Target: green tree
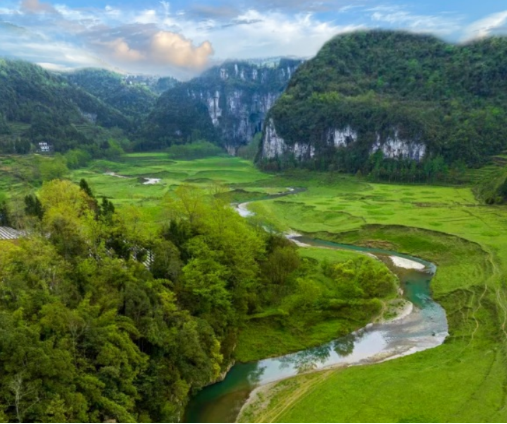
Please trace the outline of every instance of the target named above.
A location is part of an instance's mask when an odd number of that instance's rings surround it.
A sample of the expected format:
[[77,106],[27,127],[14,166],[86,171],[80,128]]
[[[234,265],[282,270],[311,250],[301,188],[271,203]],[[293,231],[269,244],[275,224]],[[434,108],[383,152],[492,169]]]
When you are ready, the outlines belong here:
[[66,165],[65,160],[62,156],[55,156],[54,159],[46,159],[41,161],[39,166],[39,170],[41,177],[43,181],[49,181],[57,179],[61,179],[67,175],[69,171]]

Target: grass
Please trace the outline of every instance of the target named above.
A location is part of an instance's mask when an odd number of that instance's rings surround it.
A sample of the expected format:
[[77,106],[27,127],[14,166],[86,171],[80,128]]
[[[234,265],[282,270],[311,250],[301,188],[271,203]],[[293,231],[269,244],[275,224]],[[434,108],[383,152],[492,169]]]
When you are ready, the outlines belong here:
[[[107,196],[120,206],[130,204],[144,207],[148,218],[158,220],[159,200],[181,183],[190,182],[200,185],[221,182],[235,190],[238,200],[263,199],[250,206],[260,218],[279,228],[290,228],[329,240],[387,248],[431,260],[439,266],[432,284],[433,296],[446,309],[451,335],[440,347],[381,364],[329,371],[296,377],[279,383],[264,395],[264,401],[251,405],[242,417],[243,421],[278,422],[446,422],[507,422],[507,291],[507,207],[479,205],[469,187],[373,184],[347,176],[301,172],[275,176],[261,173],[249,162],[236,158],[211,158],[190,162],[169,160],[165,154],[129,154],[122,163],[95,161],[86,169],[75,171],[69,176],[74,182],[86,177],[97,195]],[[28,157],[0,157],[0,189],[13,195],[33,188],[18,169],[30,166]],[[326,338],[332,332],[325,322],[304,340],[284,336],[280,350],[295,350],[298,344],[317,343],[319,337]],[[257,353],[266,345],[273,345],[274,335],[259,327],[251,330],[249,338],[258,344]],[[263,195],[284,190],[288,187],[305,187],[306,191],[284,198],[266,200]],[[302,254],[319,261],[323,255],[342,255],[336,252],[316,252],[309,248]],[[147,186],[141,183],[141,177],[162,177],[161,185]],[[131,179],[122,179],[104,175],[105,171],[114,171]],[[477,178],[487,176],[490,169],[473,171]]]
[[[275,308],[253,316],[257,319],[250,319],[240,333],[235,354],[236,359],[241,362],[249,362],[269,357],[278,356],[312,347],[318,346],[344,335],[348,334],[364,326],[373,318],[367,314],[351,319],[322,319],[317,311],[314,315],[315,322],[307,324],[308,317],[299,315],[291,316],[289,324],[286,319],[279,323],[280,310]],[[322,290],[331,290],[335,283],[321,273],[319,264],[323,261],[334,263],[347,261],[358,257],[361,253],[317,248],[299,248],[301,257],[307,258],[316,263],[312,272],[308,274],[311,279],[316,282]],[[293,325],[296,320],[300,325]]]
[[505,281],[507,269],[507,207],[479,205],[469,188],[367,184],[353,179],[345,184],[333,183],[315,185],[315,179],[306,183],[308,190],[288,198],[260,202],[255,208],[258,213],[266,212],[267,219],[276,215],[280,225],[309,233],[316,237],[340,242],[387,248],[431,260],[439,266],[432,284],[433,296],[446,309],[451,335],[440,347],[381,364],[329,371],[298,377],[279,383],[263,394],[263,400],[251,404],[241,417],[242,421],[275,422],[505,422],[507,418],[506,398],[507,394],[506,348],[507,300]]

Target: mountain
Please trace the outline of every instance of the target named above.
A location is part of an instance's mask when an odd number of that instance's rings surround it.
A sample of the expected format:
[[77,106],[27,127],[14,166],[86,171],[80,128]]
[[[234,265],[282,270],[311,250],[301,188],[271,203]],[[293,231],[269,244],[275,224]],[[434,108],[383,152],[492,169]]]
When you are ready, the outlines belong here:
[[133,79],[128,79],[120,74],[102,69],[83,69],[62,75],[72,84],[78,86],[99,99],[108,105],[120,111],[127,116],[134,118],[139,118],[150,113],[156,101],[157,96],[148,87],[146,83],[142,84]]
[[83,145],[99,142],[90,133],[95,133],[102,128],[112,128],[117,127],[125,131],[132,131],[132,120],[118,110],[103,102],[81,88],[70,83],[66,78],[49,72],[38,66],[25,62],[0,59],[0,151],[8,153],[25,153],[40,142],[46,142],[56,151],[63,151]]
[[485,162],[489,156],[507,148],[507,38],[482,39],[466,45],[452,45],[431,36],[378,30],[340,35],[328,42],[315,57],[302,65],[293,76],[285,92],[268,114],[258,159],[264,166],[277,168],[296,165],[311,166],[318,169],[332,169],[352,172],[396,168],[399,173],[399,165],[385,165],[386,160],[406,163],[415,162],[422,172],[423,164],[431,160],[439,168],[458,163],[477,166]]
[[129,74],[123,77],[123,79],[126,83],[130,85],[134,84],[146,87],[152,92],[158,96],[162,94],[163,92],[176,86],[181,82],[172,77],[163,77],[144,75],[136,75]]
[[210,69],[198,77],[188,82],[180,84],[162,94],[144,126],[144,141],[141,148],[161,148],[174,143],[183,143],[193,138],[202,138],[221,143],[231,154],[240,146],[248,143],[256,133],[261,132],[265,117],[302,61],[295,59],[277,59],[279,60],[257,64],[246,61],[231,61]]

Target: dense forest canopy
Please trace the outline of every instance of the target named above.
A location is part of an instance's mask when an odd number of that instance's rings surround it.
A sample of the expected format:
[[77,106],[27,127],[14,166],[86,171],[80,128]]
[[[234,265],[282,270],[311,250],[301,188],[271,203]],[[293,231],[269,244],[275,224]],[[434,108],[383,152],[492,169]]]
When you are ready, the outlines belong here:
[[[507,105],[507,38],[499,37],[482,39],[463,45],[449,44],[432,36],[377,30],[340,35],[328,42],[314,58],[301,66],[292,78],[286,91],[270,112],[278,136],[289,146],[299,144],[312,146],[315,155],[311,158],[309,152],[299,159],[316,168],[368,173],[374,169],[376,160],[371,158],[375,144],[396,146],[398,142],[420,146],[426,161],[441,157],[445,165],[462,164],[477,166],[483,164],[489,156],[503,151],[507,146],[507,127],[504,122]],[[410,169],[413,158],[416,162],[422,158],[400,153],[399,146],[391,151],[384,149],[385,162],[378,172],[411,174],[418,180],[425,164],[416,164],[412,174]],[[270,160],[281,162],[279,166],[286,166],[295,160],[287,156]],[[335,130],[343,131],[343,140],[338,143],[332,139]],[[409,160],[405,163],[388,164],[402,157]]]
[[134,130],[133,120],[115,108],[105,103],[81,88],[68,82],[65,78],[49,72],[36,65],[25,62],[0,59],[0,151],[4,153],[26,153],[38,148],[38,142],[48,143],[53,151],[65,152],[70,149],[88,146],[97,146],[108,138],[108,129],[114,129],[126,134]]
[[[289,241],[241,218],[231,207],[220,187],[206,191],[183,185],[162,202],[167,220],[165,225],[155,226],[143,217],[142,210],[124,206],[119,212],[107,198],[97,199],[85,179],[78,186],[66,181],[54,180],[44,184],[39,193],[26,196],[24,226],[29,235],[15,244],[4,244],[0,252],[0,416],[3,421],[36,422],[103,422],[107,420],[122,422],[170,422],[180,420],[189,395],[218,378],[231,362],[240,332],[246,320],[260,320],[289,329],[339,317],[353,327],[368,321],[382,310],[381,298],[392,297],[396,292],[396,279],[382,264],[366,257],[340,264],[326,263],[320,271],[318,264],[299,257],[296,247]],[[313,279],[316,272],[330,280],[329,288],[324,288]]]
[[155,103],[157,96],[149,87],[146,83],[142,84],[138,82],[130,80],[120,74],[102,69],[84,69],[70,73],[62,74],[71,83],[82,88],[102,101],[112,107],[135,120],[140,120],[146,115],[150,113]]

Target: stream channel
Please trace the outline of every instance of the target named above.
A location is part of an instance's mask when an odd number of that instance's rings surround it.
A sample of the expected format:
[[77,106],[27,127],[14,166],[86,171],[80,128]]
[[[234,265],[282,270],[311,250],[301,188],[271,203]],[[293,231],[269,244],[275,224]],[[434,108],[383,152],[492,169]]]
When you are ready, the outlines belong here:
[[[386,263],[391,270],[399,277],[404,298],[412,302],[413,306],[410,312],[395,320],[377,324],[369,324],[364,328],[320,346],[275,358],[271,358],[249,363],[239,363],[233,366],[223,381],[209,386],[197,393],[189,402],[184,419],[187,422],[234,422],[241,408],[255,387],[293,376],[307,371],[336,367],[369,364],[383,361],[425,350],[442,344],[448,334],[448,326],[444,309],[431,298],[430,282],[436,271],[436,265],[421,259],[386,250],[339,244],[302,236],[298,237],[289,237],[299,243],[330,249],[359,251],[375,256]],[[419,269],[409,268],[395,265],[396,257],[415,262]],[[242,215],[246,215],[246,203],[236,207]]]

